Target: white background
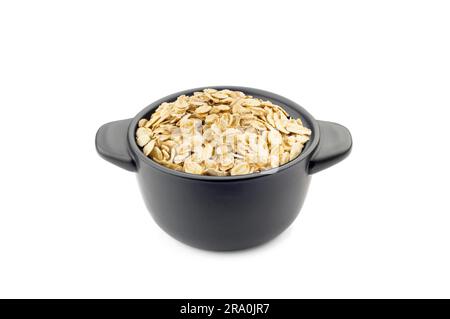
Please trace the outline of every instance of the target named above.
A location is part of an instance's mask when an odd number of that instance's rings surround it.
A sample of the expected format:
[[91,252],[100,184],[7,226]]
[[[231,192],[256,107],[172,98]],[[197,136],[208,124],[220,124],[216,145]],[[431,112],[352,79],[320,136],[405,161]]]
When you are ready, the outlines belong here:
[[[0,266],[0,297],[135,297],[139,298],[250,297],[280,298],[351,297],[450,297],[449,113],[450,105],[450,7],[447,1],[275,1],[5,1],[0,4],[0,130],[1,135]],[[132,117],[150,102],[176,91],[201,86],[222,84],[249,86],[276,92],[300,103],[318,119],[335,121],[348,127],[354,136],[354,151],[345,161],[314,176],[307,199],[299,217],[283,235],[263,247],[235,253],[212,253],[191,248],[174,240],[157,227],[144,206],[134,174],[107,163],[97,156],[93,143],[97,128],[105,122]]]

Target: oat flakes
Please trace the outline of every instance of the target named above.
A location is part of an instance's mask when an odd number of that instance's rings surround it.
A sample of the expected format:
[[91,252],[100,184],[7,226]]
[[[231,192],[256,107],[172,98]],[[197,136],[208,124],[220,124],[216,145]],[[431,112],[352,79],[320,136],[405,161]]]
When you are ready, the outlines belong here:
[[281,107],[270,102],[249,96],[240,91],[206,89],[201,92],[196,92],[191,96],[181,95],[173,102],[163,102],[149,118],[139,120],[136,135],[136,142],[141,147],[144,154],[160,164],[172,169],[189,173],[216,176],[244,175],[278,167],[298,157],[311,136],[311,130],[303,126],[301,119],[290,118],[287,112]]

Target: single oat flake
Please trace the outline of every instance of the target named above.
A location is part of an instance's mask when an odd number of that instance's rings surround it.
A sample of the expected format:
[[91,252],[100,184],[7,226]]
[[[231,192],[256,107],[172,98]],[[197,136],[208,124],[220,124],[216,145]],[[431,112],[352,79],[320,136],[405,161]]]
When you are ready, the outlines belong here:
[[311,130],[303,126],[301,119],[294,119],[281,107],[270,102],[255,98],[238,91],[206,89],[201,92],[194,92],[192,96],[181,95],[173,102],[163,102],[149,118],[139,120],[136,135],[136,143],[141,147],[144,154],[160,164],[172,169],[193,174],[217,176],[230,176],[255,173],[283,165],[299,156],[310,137]]

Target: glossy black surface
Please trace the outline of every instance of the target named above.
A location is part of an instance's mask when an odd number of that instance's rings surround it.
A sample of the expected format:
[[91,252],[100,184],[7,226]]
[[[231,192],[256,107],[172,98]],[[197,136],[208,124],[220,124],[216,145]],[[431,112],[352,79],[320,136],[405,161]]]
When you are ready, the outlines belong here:
[[136,169],[135,163],[129,153],[129,149],[127,141],[127,132],[132,119],[126,119],[105,124],[101,126],[96,135],[96,149],[100,156],[106,160],[118,166],[130,171],[135,171]]
[[312,130],[311,138],[299,157],[283,166],[260,173],[237,176],[221,177],[194,175],[165,168],[145,156],[135,143],[134,135],[139,119],[149,116],[159,104],[165,101],[172,101],[182,94],[189,94],[204,88],[198,88],[176,93],[154,102],[132,119],[113,122],[103,125],[96,134],[96,150],[105,159],[125,169],[136,171],[142,195],[149,210],[157,224],[173,237],[189,245],[208,250],[237,250],[259,245],[275,237],[283,231],[294,221],[302,206],[307,192],[312,174],[335,164],[346,157],[351,152],[352,140],[349,131],[343,126],[329,122],[317,121],[305,110],[295,103],[281,96],[265,91],[242,87],[224,86],[217,89],[227,88],[242,91],[250,95],[269,100],[284,107],[294,117],[301,117],[305,125]]
[[321,139],[317,149],[312,157],[309,167],[309,173],[312,174],[327,168],[339,162],[344,159],[350,154],[352,146],[352,139],[349,131],[344,127],[342,125],[330,122],[318,121]]

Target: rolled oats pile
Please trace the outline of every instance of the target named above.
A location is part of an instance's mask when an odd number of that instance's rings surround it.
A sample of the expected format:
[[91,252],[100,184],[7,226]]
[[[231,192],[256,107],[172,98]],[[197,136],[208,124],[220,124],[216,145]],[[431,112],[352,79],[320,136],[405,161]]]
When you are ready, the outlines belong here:
[[150,119],[140,119],[136,133],[136,140],[144,154],[158,163],[175,170],[196,174],[218,176],[240,175],[253,173],[277,167],[295,159],[299,155],[310,136],[311,130],[303,126],[301,119],[292,119],[283,108],[270,102],[255,98],[238,91],[206,89],[201,92],[196,92],[191,96],[180,95],[175,102],[162,103],[151,116]]

